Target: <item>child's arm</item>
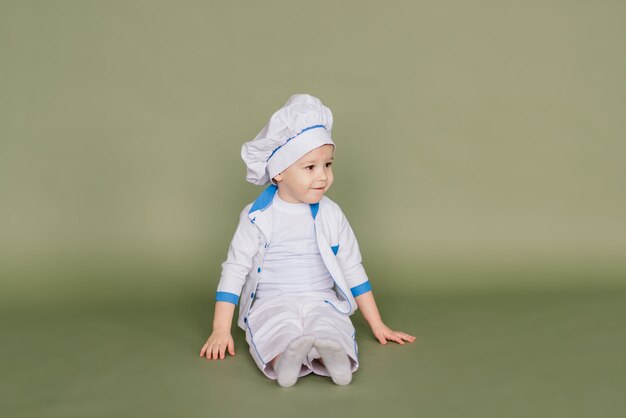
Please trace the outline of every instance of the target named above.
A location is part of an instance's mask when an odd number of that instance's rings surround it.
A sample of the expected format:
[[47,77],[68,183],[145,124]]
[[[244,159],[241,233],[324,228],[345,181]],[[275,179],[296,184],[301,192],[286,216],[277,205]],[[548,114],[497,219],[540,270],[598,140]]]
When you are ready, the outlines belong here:
[[[238,225],[230,245],[226,261],[222,265],[222,273],[218,285],[213,323],[213,331],[199,353],[208,359],[224,359],[226,349],[230,355],[235,355],[233,338],[230,331],[235,308],[247,275],[252,267],[252,260],[259,248],[258,241],[257,227],[253,225],[247,215],[252,204],[248,204],[240,213]],[[225,299],[217,299],[220,294],[229,296]],[[233,303],[226,299],[235,299]]]
[[230,332],[235,305],[228,302],[218,301],[215,306],[215,310],[213,324],[213,330],[207,341],[201,349],[200,356],[209,359],[224,359],[226,349],[228,349],[229,354],[235,356],[234,345],[234,341]]
[[394,341],[404,346],[404,341],[413,342],[415,341],[415,337],[402,332],[392,330],[385,325],[382,320],[376,304],[371,290],[356,297],[355,299],[360,310],[371,328],[374,335],[381,344],[386,344],[388,340]]

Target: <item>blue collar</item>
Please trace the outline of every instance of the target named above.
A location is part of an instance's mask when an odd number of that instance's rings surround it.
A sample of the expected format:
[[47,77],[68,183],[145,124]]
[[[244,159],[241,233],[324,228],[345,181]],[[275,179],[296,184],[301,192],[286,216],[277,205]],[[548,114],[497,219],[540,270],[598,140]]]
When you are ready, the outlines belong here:
[[[275,185],[271,184],[260,194],[254,202],[249,212],[249,215],[257,211],[263,211],[269,207],[272,203],[274,196],[279,188]],[[316,218],[319,208],[319,202],[314,204],[310,204],[311,212],[314,219]]]

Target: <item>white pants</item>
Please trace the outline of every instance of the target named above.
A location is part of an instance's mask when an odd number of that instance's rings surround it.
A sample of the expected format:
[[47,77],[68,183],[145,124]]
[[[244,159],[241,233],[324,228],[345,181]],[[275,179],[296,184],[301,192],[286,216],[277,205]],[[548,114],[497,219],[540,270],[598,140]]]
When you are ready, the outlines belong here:
[[[303,335],[312,334],[317,338],[331,338],[341,343],[350,359],[352,364],[352,373],[358,369],[358,349],[355,337],[355,330],[347,314],[342,314],[324,300],[338,302],[335,292],[331,290],[323,292],[312,292],[282,295],[256,299],[248,314],[247,320],[246,339],[250,347],[250,351],[256,363],[263,373],[272,380],[278,378],[270,362],[278,355],[281,354],[292,340]],[[330,376],[324,365],[318,360],[321,356],[314,347],[308,355],[303,364],[300,373],[300,377],[313,373],[324,376]]]

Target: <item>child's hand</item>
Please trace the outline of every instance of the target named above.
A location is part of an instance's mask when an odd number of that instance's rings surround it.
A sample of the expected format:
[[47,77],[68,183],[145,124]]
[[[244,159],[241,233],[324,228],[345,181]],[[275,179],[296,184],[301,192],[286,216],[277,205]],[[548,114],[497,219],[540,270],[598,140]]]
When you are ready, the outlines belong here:
[[229,331],[213,331],[207,341],[201,349],[200,356],[209,359],[224,359],[226,349],[228,349],[229,354],[233,356],[235,355],[234,346],[234,341]]
[[392,330],[383,323],[382,322],[379,324],[371,327],[374,335],[378,340],[381,344],[386,345],[388,340],[393,341],[399,344],[404,345],[405,340],[411,343],[415,341],[416,337],[407,334],[403,332],[395,331]]

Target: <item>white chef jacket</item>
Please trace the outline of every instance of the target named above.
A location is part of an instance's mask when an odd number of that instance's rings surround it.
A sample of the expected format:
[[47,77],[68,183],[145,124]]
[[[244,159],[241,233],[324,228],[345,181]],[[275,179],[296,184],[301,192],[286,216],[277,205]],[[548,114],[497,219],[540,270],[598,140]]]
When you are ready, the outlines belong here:
[[[240,215],[239,223],[229,248],[226,261],[222,265],[222,274],[217,288],[216,301],[225,301],[239,306],[238,326],[246,330],[248,312],[254,301],[255,291],[263,271],[263,262],[266,250],[271,245],[272,231],[272,201],[278,189],[276,185],[269,185],[253,203],[246,205]],[[335,284],[334,288],[340,302],[327,302],[340,312],[350,316],[357,308],[355,297],[371,290],[371,286],[362,264],[361,256],[357,241],[347,219],[338,205],[325,195],[319,203],[311,204],[311,213],[314,219],[317,241],[322,258]]]

